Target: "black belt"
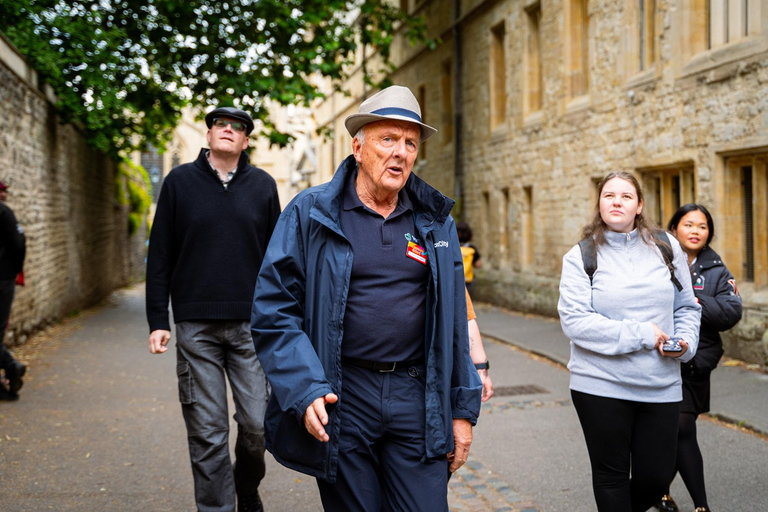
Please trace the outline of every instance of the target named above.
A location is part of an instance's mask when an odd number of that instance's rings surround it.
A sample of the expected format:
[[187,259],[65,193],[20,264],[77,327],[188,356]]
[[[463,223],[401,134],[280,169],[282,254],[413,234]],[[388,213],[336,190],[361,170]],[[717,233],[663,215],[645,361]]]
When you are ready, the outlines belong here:
[[393,362],[380,362],[361,359],[343,356],[341,359],[342,363],[363,368],[381,372],[391,372],[397,369],[402,369],[414,366],[424,365],[424,359],[422,358],[407,361]]

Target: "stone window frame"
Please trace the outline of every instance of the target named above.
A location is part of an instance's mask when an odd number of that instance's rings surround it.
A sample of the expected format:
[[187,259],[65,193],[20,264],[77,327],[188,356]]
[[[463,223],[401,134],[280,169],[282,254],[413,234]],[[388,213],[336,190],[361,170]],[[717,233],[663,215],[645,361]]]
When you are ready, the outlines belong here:
[[723,44],[709,49],[709,2],[721,2],[725,0],[680,0],[678,7],[673,13],[673,38],[676,44],[673,45],[673,57],[676,79],[685,79],[701,73],[716,72],[718,68],[768,52],[768,0],[759,0],[752,4],[751,19],[759,19],[759,24],[751,23],[750,34],[735,41]]
[[[590,89],[591,85],[590,74],[590,64],[593,60],[591,55],[592,47],[590,33],[591,28],[589,6],[589,0],[565,0],[563,12],[564,19],[563,42],[564,74],[562,78],[565,101],[565,113],[586,109],[591,104]],[[584,83],[578,90],[574,87],[574,81],[578,78],[578,74],[582,76]],[[576,10],[582,10],[584,24],[578,24],[579,19]]]
[[[660,78],[661,74],[659,41],[662,24],[662,20],[659,7],[659,0],[625,0],[624,6],[625,14],[625,29],[623,33],[624,69],[627,87],[636,87]],[[650,38],[642,36],[650,25],[652,29],[652,34]],[[653,11],[649,12],[647,8],[641,9],[641,3],[645,6],[652,2]],[[646,13],[641,17],[641,11]]]
[[443,146],[448,146],[453,143],[454,121],[454,113],[453,108],[454,104],[453,73],[453,62],[451,58],[446,58],[440,62],[440,82],[442,121],[442,137],[441,141]]
[[507,53],[508,30],[505,20],[500,20],[491,27],[489,33],[489,78],[488,82],[489,90],[489,127],[491,132],[504,128],[507,120],[507,110],[506,106],[507,100]]
[[[421,119],[424,124],[429,124],[427,114],[428,114],[427,103],[427,87],[426,83],[422,83],[417,87],[418,101],[421,111]],[[427,162],[427,145],[423,143],[419,147],[418,157],[420,161]]]
[[[737,281],[751,296],[751,292],[768,288],[768,144],[743,150],[725,151],[716,154],[716,169],[715,176],[717,183],[715,190],[717,208],[712,212],[718,233],[718,252],[726,263]],[[752,201],[747,204],[743,180],[745,167],[751,168],[751,185]],[[752,279],[747,279],[746,273],[747,255],[750,249],[752,253]],[[751,206],[752,226],[746,225],[745,206]],[[751,248],[747,244],[747,231],[751,227]]]
[[535,260],[534,242],[536,230],[535,229],[535,217],[534,213],[535,203],[535,188],[533,184],[524,184],[521,188],[521,203],[519,216],[520,230],[519,257],[521,270],[526,270],[532,268],[535,264]]
[[669,220],[678,208],[684,204],[696,202],[698,185],[697,186],[695,164],[691,161],[682,161],[664,165],[639,168],[636,173],[640,179],[644,195],[644,213],[646,217],[659,226],[665,228]]
[[[544,94],[542,47],[542,25],[543,13],[541,0],[528,2],[522,7],[524,23],[523,48],[523,63],[522,84],[523,88],[522,107],[524,125],[539,123],[543,120]],[[531,43],[535,38],[535,44]],[[538,102],[534,101],[537,97]]]

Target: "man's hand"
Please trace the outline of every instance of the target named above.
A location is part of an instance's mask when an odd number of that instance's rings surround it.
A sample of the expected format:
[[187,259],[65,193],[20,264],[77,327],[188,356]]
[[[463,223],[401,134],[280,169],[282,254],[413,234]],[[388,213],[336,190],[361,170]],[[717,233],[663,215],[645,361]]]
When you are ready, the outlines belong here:
[[449,472],[456,472],[467,460],[470,446],[472,442],[472,426],[469,420],[465,419],[453,419],[454,437],[454,451],[450,452],[447,457],[450,463]]
[[326,409],[326,404],[332,404],[337,402],[338,398],[336,394],[330,393],[322,397],[317,398],[307,409],[303,417],[304,421],[305,427],[310,434],[318,440],[322,442],[329,442],[329,436],[323,427],[328,424],[328,415]]
[[161,354],[167,351],[167,345],[170,340],[171,334],[168,330],[157,329],[157,330],[152,331],[149,337],[149,349],[150,353],[155,354]]

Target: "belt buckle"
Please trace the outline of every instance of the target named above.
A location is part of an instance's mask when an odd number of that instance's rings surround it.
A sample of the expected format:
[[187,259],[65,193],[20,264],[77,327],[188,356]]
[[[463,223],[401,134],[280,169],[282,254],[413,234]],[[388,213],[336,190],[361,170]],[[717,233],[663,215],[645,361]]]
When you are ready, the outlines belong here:
[[389,366],[382,368],[378,368],[379,373],[387,373],[392,372],[396,369],[397,363],[398,362],[392,362],[390,368]]

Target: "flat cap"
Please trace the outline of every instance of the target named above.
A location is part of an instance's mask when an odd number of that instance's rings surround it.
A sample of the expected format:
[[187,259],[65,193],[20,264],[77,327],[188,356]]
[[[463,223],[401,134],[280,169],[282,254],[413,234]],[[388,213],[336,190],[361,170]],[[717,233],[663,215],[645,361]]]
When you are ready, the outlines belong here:
[[205,118],[206,124],[209,129],[212,127],[213,121],[216,118],[226,117],[244,122],[246,126],[246,134],[248,135],[254,130],[254,123],[250,115],[245,111],[232,107],[219,107],[206,114]]

